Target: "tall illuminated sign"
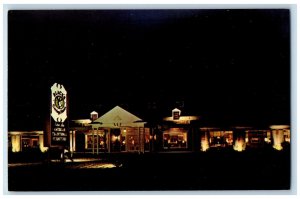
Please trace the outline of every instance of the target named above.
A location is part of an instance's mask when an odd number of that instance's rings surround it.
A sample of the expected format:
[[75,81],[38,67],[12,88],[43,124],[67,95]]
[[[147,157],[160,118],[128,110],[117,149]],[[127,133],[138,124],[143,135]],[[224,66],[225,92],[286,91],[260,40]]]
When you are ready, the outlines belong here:
[[68,141],[68,125],[67,121],[68,115],[67,92],[63,85],[56,83],[55,82],[51,88],[51,127],[50,134],[51,132],[50,140],[51,146],[63,146],[67,145]]

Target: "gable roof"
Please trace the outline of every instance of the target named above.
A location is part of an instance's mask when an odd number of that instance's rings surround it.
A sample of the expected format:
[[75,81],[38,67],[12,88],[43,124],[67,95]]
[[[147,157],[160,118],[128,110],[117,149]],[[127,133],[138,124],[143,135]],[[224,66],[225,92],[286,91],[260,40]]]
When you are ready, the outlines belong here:
[[127,111],[119,106],[115,106],[115,107],[94,121],[94,123],[99,123],[101,127],[119,127],[126,126],[139,127],[144,126],[144,123],[146,122],[142,122],[142,119],[138,117]]

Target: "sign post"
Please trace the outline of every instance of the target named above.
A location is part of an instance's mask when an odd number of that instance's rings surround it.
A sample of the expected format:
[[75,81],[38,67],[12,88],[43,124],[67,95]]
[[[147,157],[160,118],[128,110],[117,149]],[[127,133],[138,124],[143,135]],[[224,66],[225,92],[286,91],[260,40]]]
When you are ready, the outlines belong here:
[[62,151],[61,154],[63,162],[64,160],[64,149],[68,146],[69,140],[68,111],[68,107],[67,92],[62,84],[54,83],[51,88],[51,94],[50,113],[51,117],[50,118],[50,129],[48,137],[50,138],[48,143],[50,147],[55,147]]

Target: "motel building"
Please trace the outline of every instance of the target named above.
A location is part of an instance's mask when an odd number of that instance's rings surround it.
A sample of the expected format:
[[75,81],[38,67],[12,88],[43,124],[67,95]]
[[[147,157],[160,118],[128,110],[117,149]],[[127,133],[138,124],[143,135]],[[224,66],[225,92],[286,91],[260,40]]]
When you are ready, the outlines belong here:
[[[204,125],[200,116],[187,116],[183,115],[181,110],[176,108],[171,111],[169,117],[163,118],[160,124],[157,124],[155,128],[147,126],[147,122],[124,109],[118,105],[106,113],[99,117],[98,113],[94,111],[90,114],[90,119],[79,119],[69,121],[69,148],[71,152],[80,153],[90,153],[94,154],[107,153],[135,153],[184,151],[197,152],[203,152],[215,149],[231,149],[241,152],[247,150],[269,147],[275,150],[281,150],[290,144],[290,125],[271,125],[264,128],[260,128],[245,126],[232,126],[228,127],[206,126]],[[37,131],[12,131],[8,132],[8,151],[15,152],[27,151],[31,149],[38,149],[42,152],[48,151],[48,147],[44,147],[44,131],[41,130]]]
[[90,114],[92,118],[88,119],[74,120],[72,122],[72,126],[70,130],[70,147],[71,151],[97,153],[106,152],[110,153],[115,152],[149,152],[150,142],[150,129],[145,127],[145,123],[142,119],[138,117],[118,106],[117,106],[112,109],[100,117],[98,117],[98,113],[94,111]]

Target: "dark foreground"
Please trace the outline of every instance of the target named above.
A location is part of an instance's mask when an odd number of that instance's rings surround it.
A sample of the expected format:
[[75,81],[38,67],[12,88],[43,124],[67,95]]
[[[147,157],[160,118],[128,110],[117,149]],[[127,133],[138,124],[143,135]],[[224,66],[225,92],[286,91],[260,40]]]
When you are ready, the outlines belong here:
[[[231,150],[228,151],[220,150],[211,151],[203,153],[163,153],[145,154],[141,155],[137,154],[112,154],[100,155],[98,160],[94,160],[89,162],[68,162],[63,164],[57,163],[38,163],[30,165],[14,166],[8,168],[8,183],[9,191],[140,191],[145,190],[149,191],[168,190],[286,190],[290,189],[290,154],[289,150],[282,151],[268,150],[247,151],[239,153]],[[103,165],[103,163],[113,163],[117,167],[111,168],[97,168],[97,165]]]

